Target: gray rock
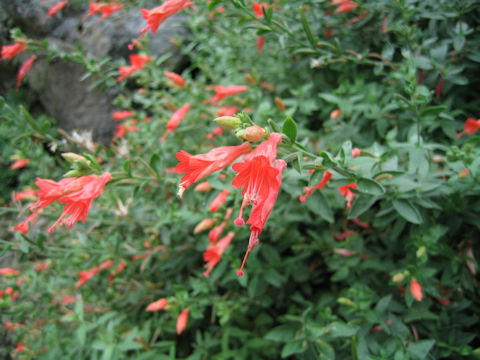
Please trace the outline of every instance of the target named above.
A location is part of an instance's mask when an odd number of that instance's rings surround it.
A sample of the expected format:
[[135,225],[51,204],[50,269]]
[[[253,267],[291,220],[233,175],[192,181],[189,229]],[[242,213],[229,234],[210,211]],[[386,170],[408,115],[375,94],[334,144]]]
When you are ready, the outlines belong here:
[[[122,58],[128,60],[128,55],[137,51],[130,52],[127,45],[140,35],[139,31],[146,23],[138,9],[123,9],[115,13],[110,17],[101,21],[99,14],[82,21],[87,11],[86,4],[70,4],[43,24],[47,10],[59,0],[50,0],[41,5],[38,0],[0,0],[0,19],[3,11],[6,15],[0,26],[0,30],[8,28],[19,27],[29,38],[40,40],[46,37],[49,41],[49,46],[55,46],[67,52],[75,50],[79,43],[87,54],[99,58],[108,56],[115,60]],[[110,141],[115,125],[110,117],[113,110],[112,102],[118,89],[102,92],[98,89],[90,90],[94,79],[79,81],[85,72],[83,65],[59,60],[55,60],[49,63],[42,57],[38,57],[27,78],[29,85],[36,93],[47,114],[57,119],[58,126],[67,131],[76,129],[85,130],[93,129],[95,139],[106,143]],[[169,70],[180,71],[183,59],[177,47],[169,41],[173,37],[185,38],[189,33],[184,24],[187,16],[178,14],[162,23],[155,34],[148,33],[149,45],[152,55],[159,56],[171,54],[165,65]],[[0,74],[12,73],[11,68],[0,65]],[[25,58],[19,56],[16,62]],[[0,94],[3,87],[0,83]],[[0,33],[0,46],[2,41]]]

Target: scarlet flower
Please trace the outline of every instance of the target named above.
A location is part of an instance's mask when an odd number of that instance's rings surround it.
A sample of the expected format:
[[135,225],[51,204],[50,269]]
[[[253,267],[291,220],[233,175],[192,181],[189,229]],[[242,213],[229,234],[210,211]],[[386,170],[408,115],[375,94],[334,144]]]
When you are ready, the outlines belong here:
[[354,199],[355,195],[350,189],[358,189],[357,185],[354,183],[350,183],[350,184],[343,186],[338,187],[339,190],[341,195],[345,196],[346,200],[347,200],[347,204],[346,208],[349,209],[353,208],[352,207],[352,205],[351,205]]
[[322,177],[322,179],[319,183],[315,185],[310,187],[306,187],[303,189],[304,193],[304,195],[299,197],[300,202],[305,202],[307,198],[313,194],[316,189],[322,189],[331,178],[333,174],[328,171],[325,171]]
[[260,197],[254,204],[249,218],[246,223],[250,225],[251,235],[250,235],[248,247],[243,260],[241,267],[237,272],[237,275],[243,276],[243,269],[250,250],[251,252],[259,242],[259,238],[258,237],[262,232],[266,222],[274,206],[278,196],[278,192],[281,185],[282,178],[282,174],[287,165],[285,161],[281,160],[276,160],[274,166],[274,167],[277,172],[276,179],[278,186],[270,188],[267,197]]
[[234,106],[226,106],[221,108],[220,108],[217,113],[217,116],[220,117],[228,116],[232,116],[236,114],[238,110],[238,107]]
[[119,138],[124,137],[127,133],[131,132],[135,132],[139,130],[139,127],[135,126],[132,126],[128,124],[118,124],[114,133],[114,137]]
[[131,65],[129,66],[123,66],[119,68],[119,73],[121,74],[118,78],[117,76],[117,81],[119,82],[123,80],[127,77],[143,68],[147,62],[151,61],[152,58],[149,56],[144,56],[136,54],[131,54],[129,57]]
[[49,262],[41,263],[39,262],[35,264],[35,272],[39,273],[45,270],[49,269],[50,265],[50,263]]
[[168,135],[177,128],[177,127],[182,120],[183,120],[190,108],[189,102],[177,110],[174,113],[169,120],[167,124],[167,130],[165,134],[158,140],[162,142],[163,142]]
[[116,111],[112,113],[112,116],[115,121],[121,121],[126,119],[130,117],[133,117],[135,113],[133,111],[125,110],[123,111]]
[[97,267],[95,267],[89,270],[79,272],[79,280],[75,283],[74,288],[75,290],[79,288],[79,287],[83,285],[96,275],[98,272],[99,271]]
[[18,91],[23,79],[29,71],[33,65],[34,62],[37,56],[33,55],[22,64],[17,75],[17,83],[16,90]]
[[165,309],[168,305],[168,303],[166,299],[164,298],[162,298],[152,303],[147,306],[146,311],[153,312],[154,312]]
[[208,263],[205,264],[206,271],[202,274],[207,278],[216,264],[220,261],[221,257],[226,250],[230,244],[234,236],[234,232],[229,232],[225,237],[220,240],[214,245],[210,245],[207,249],[203,254],[204,261]]
[[335,109],[337,110],[333,110],[330,114],[330,118],[333,119],[338,117],[341,116],[342,112],[340,109]]
[[6,45],[2,46],[1,54],[1,58],[0,60],[10,59],[11,60],[14,56],[23,51],[27,49],[27,44],[25,40],[21,39],[16,39],[17,42],[11,45]]
[[211,190],[212,188],[210,184],[206,181],[199,183],[194,189],[194,191],[199,192],[207,192]]
[[26,349],[26,345],[21,342],[17,342],[16,347],[13,351],[14,354],[19,353],[25,350]]
[[480,129],[480,119],[475,120],[474,118],[469,118],[465,121],[464,126],[464,130],[456,135],[457,137],[458,139],[466,133],[470,135],[474,133]]
[[95,175],[91,175],[79,177],[66,178],[56,182],[52,180],[37,178],[36,184],[40,190],[38,191],[39,201],[30,206],[29,210],[34,212],[21,223],[14,228],[15,231],[21,231],[25,236],[29,229],[29,223],[38,217],[43,208],[56,201],[65,204],[63,213],[57,220],[47,231],[53,232],[56,225],[63,223],[66,227],[71,228],[75,222],[80,221],[85,222],[91,205],[94,199],[100,196],[106,183],[110,181],[113,177],[107,172],[99,177]]
[[255,2],[252,6],[252,10],[254,11],[256,17],[261,18],[264,16],[263,10],[262,7],[263,7],[266,9],[270,8],[268,3],[259,3]]
[[353,148],[352,151],[352,157],[355,157],[353,158],[360,156],[361,152],[359,148]]
[[123,4],[119,4],[97,3],[89,3],[89,12],[87,13],[83,19],[84,20],[90,16],[95,15],[93,14],[101,13],[102,15],[102,19],[110,17],[113,13],[123,8],[124,6]]
[[180,86],[185,86],[187,85],[182,76],[176,73],[172,72],[165,72],[165,76],[176,84]]
[[48,10],[47,15],[43,22],[45,24],[47,20],[55,14],[60,11],[67,5],[68,1],[69,0],[65,0],[59,2],[53,6]]
[[154,35],[157,30],[160,24],[168,18],[172,16],[179,11],[193,4],[190,0],[167,0],[161,5],[150,10],[148,9],[141,9],[142,14],[143,18],[147,20],[147,25],[140,30],[141,35],[131,44],[128,46],[131,51],[136,44],[147,32],[149,29]]
[[181,197],[186,188],[187,188],[195,182],[213,173],[214,172],[222,169],[233,162],[240,156],[251,151],[251,147],[249,143],[243,143],[242,145],[234,146],[228,146],[218,147],[211,150],[207,154],[192,155],[183,150],[175,154],[180,163],[175,167],[175,171],[179,174],[186,173],[181,179],[181,183],[179,187],[178,195]]
[[12,268],[0,268],[0,275],[18,275],[19,273],[19,271]]
[[335,13],[343,13],[351,11],[358,7],[358,4],[348,0],[349,1],[341,1],[339,5],[338,3],[337,10],[336,8]]
[[210,211],[212,212],[216,212],[226,201],[229,191],[228,189],[224,189],[223,191],[219,193],[215,199],[211,202],[210,207]]
[[258,196],[262,198],[267,198],[271,189],[276,189],[278,192],[279,184],[277,179],[278,171],[272,164],[277,155],[277,146],[282,140],[281,134],[275,133],[271,133],[268,140],[259,144],[256,149],[249,154],[243,157],[242,161],[234,164],[232,167],[234,171],[238,173],[232,181],[232,186],[235,188],[243,187],[242,194],[244,200],[240,212],[239,217],[236,221],[237,224],[242,222],[241,217],[244,207],[254,202]]
[[257,51],[260,55],[262,53],[264,44],[264,37],[260,35],[258,36],[257,37]]
[[216,223],[216,219],[212,218],[208,218],[203,220],[195,226],[194,230],[194,234],[204,231],[210,228]]
[[23,191],[15,193],[14,196],[15,200],[19,201],[23,201],[25,199],[36,199],[37,190],[28,189]]
[[421,285],[418,282],[415,278],[412,278],[410,284],[410,292],[413,297],[418,301],[421,301],[423,296],[422,289]]
[[187,325],[188,321],[189,310],[188,309],[184,309],[178,317],[177,320],[176,328],[177,330],[177,334],[181,334],[183,332]]
[[10,167],[10,169],[14,170],[22,168],[26,166],[30,161],[29,159],[22,159],[15,161]]
[[227,224],[227,221],[223,221],[221,224],[215,227],[211,230],[210,231],[208,237],[210,243],[214,244],[217,242],[225,228]]
[[247,87],[243,85],[236,85],[222,86],[218,85],[214,87],[216,94],[209,99],[208,102],[213,103],[219,101],[226,97],[238,94],[247,90]]

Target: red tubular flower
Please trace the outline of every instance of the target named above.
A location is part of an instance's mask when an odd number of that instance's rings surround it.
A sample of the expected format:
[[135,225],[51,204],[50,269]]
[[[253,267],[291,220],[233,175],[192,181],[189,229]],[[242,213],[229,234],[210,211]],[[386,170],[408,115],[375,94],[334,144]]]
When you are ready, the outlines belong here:
[[214,103],[226,97],[238,94],[247,90],[247,87],[242,85],[236,85],[222,86],[218,85],[214,87],[216,94],[213,96],[208,100],[210,103]]
[[154,312],[165,309],[168,305],[168,303],[166,299],[164,298],[162,298],[152,303],[147,306],[146,311],[153,312]]
[[158,140],[162,143],[168,135],[177,128],[177,127],[182,120],[183,120],[190,108],[190,105],[187,103],[177,110],[174,113],[169,120],[167,124],[167,130],[165,134]]
[[464,130],[456,135],[457,137],[458,139],[466,133],[470,135],[474,133],[480,129],[480,119],[475,120],[474,118],[469,118],[465,121],[464,126]]
[[179,187],[178,195],[181,197],[186,188],[187,188],[195,182],[213,173],[214,172],[222,169],[233,162],[240,156],[251,151],[251,147],[249,143],[243,143],[242,145],[236,146],[228,146],[218,147],[211,150],[207,154],[192,155],[183,150],[175,154],[180,163],[175,167],[175,171],[179,174],[185,173],[181,180],[182,181]]
[[147,32],[149,29],[154,35],[157,30],[160,24],[168,18],[172,16],[179,11],[193,4],[193,2],[186,0],[167,0],[161,5],[150,10],[148,9],[141,9],[142,14],[143,18],[147,20],[147,25],[140,30],[140,35],[133,43],[128,46],[131,51],[136,44]]
[[208,237],[210,243],[214,244],[217,242],[225,228],[227,224],[227,221],[223,221],[221,224],[215,227],[211,230],[210,231]]
[[34,220],[45,207],[55,201],[65,204],[63,213],[57,220],[47,231],[53,232],[55,227],[61,222],[68,228],[72,227],[74,223],[80,220],[85,222],[91,205],[94,199],[100,196],[106,183],[110,181],[113,177],[107,172],[99,177],[95,175],[91,175],[75,178],[75,177],[63,179],[58,182],[51,180],[37,178],[36,184],[40,189],[38,192],[39,200],[28,209],[32,211],[37,210],[25,220],[13,229],[17,231],[21,231],[25,236],[28,231],[30,222]]
[[264,16],[263,10],[262,7],[263,7],[266,9],[268,9],[270,5],[267,3],[261,2],[263,3],[256,3],[256,2],[252,5],[252,9],[254,12],[256,17],[261,18]]
[[357,4],[350,0],[333,0],[332,3],[332,4],[337,6],[337,8],[335,11],[335,13],[343,13],[351,11],[358,7],[358,4]]
[[264,44],[264,37],[260,35],[261,36],[257,36],[257,51],[260,55],[262,53]]
[[228,189],[224,189],[223,191],[219,193],[215,199],[211,202],[210,206],[210,210],[211,212],[215,212],[219,210],[219,209],[226,201],[229,191]]
[[219,117],[228,116],[232,116],[236,114],[238,110],[238,107],[234,106],[226,106],[221,108],[220,108],[217,113],[218,118]]
[[108,18],[109,17],[115,12],[123,8],[125,6],[122,4],[118,4],[98,3],[89,3],[89,11],[85,16],[83,19],[84,20],[90,16],[95,15],[93,14],[101,13],[102,15],[102,19]]
[[276,180],[279,186],[275,188],[270,188],[268,195],[266,197],[262,197],[257,200],[252,209],[249,219],[247,220],[247,224],[250,224],[251,235],[250,235],[248,247],[243,260],[241,267],[237,272],[237,275],[243,276],[243,269],[250,251],[252,251],[259,242],[258,236],[260,235],[271,212],[272,211],[278,196],[279,189],[282,179],[282,174],[287,165],[285,161],[281,160],[276,160],[274,166],[277,171]]
[[25,40],[20,40],[20,38],[17,42],[11,45],[6,45],[2,46],[1,55],[1,56],[0,60],[4,60],[7,59],[11,60],[14,56],[23,51],[27,49],[27,44]]
[[207,249],[203,254],[204,261],[208,262],[205,266],[206,270],[203,274],[207,278],[216,264],[220,261],[221,257],[226,250],[230,244],[234,236],[234,232],[229,232],[225,237],[220,240],[214,245],[210,245]]
[[28,189],[23,191],[15,193],[14,196],[15,200],[19,201],[23,201],[25,199],[31,199],[35,200],[36,198],[37,191],[36,190]]
[[194,189],[194,191],[199,192],[207,192],[211,190],[212,188],[210,184],[206,181],[199,183]]
[[184,80],[179,74],[172,72],[165,72],[165,76],[176,84],[183,87],[184,86],[188,85],[187,84]]
[[242,216],[244,208],[250,204],[256,202],[257,196],[264,199],[268,197],[271,190],[278,191],[280,185],[277,178],[278,173],[278,169],[272,165],[277,155],[277,146],[282,140],[281,134],[276,133],[272,133],[267,141],[261,142],[253,152],[243,157],[242,161],[234,164],[232,167],[234,171],[238,173],[232,181],[232,186],[235,188],[243,187],[242,193],[243,199],[238,218],[235,220],[235,224],[240,226],[244,224]]
[[22,168],[26,166],[30,161],[29,159],[22,159],[15,161],[10,167],[10,169],[14,170]]
[[203,220],[196,225],[194,229],[194,234],[196,234],[200,232],[202,232],[210,228],[216,223],[216,219],[212,218],[208,218]]
[[133,117],[135,113],[132,111],[125,110],[123,111],[117,111],[112,113],[112,116],[115,121],[121,121],[126,119],[130,117]]
[[355,195],[350,189],[358,189],[357,185],[354,183],[350,183],[350,184],[343,186],[338,187],[339,190],[341,195],[345,196],[346,200],[347,200],[347,204],[346,208],[349,209],[353,208],[352,207],[352,203],[354,199]]
[[23,79],[29,71],[33,65],[34,62],[37,56],[33,55],[22,64],[17,75],[17,82],[16,91],[18,91]]
[[60,11],[67,5],[68,1],[69,0],[65,0],[59,2],[53,6],[48,10],[47,15],[43,22],[45,24],[47,20],[55,14]]
[[96,275],[98,272],[98,268],[96,267],[89,270],[79,272],[79,280],[75,283],[74,288],[75,290],[79,288],[79,287],[83,285]]
[[144,56],[136,54],[133,54],[129,56],[129,57],[131,65],[129,66],[123,66],[119,68],[119,72],[121,75],[117,78],[117,82],[119,82],[123,80],[127,77],[143,68],[147,62],[151,61],[152,58],[149,56]]
[[188,309],[184,309],[178,317],[177,320],[176,328],[177,330],[177,334],[181,334],[183,332],[187,325],[188,321],[189,310]]
[[303,189],[304,193],[304,195],[299,197],[300,202],[305,202],[307,198],[313,194],[316,189],[322,189],[331,178],[333,174],[328,171],[325,171],[322,177],[322,179],[318,184],[311,187],[306,187]]
[[332,119],[336,118],[342,115],[342,111],[340,109],[336,109],[331,112],[330,117]]
[[18,275],[19,273],[19,271],[11,268],[0,268],[0,275]]
[[414,299],[418,301],[421,301],[423,296],[422,289],[421,285],[418,282],[415,278],[412,278],[410,284],[410,292]]

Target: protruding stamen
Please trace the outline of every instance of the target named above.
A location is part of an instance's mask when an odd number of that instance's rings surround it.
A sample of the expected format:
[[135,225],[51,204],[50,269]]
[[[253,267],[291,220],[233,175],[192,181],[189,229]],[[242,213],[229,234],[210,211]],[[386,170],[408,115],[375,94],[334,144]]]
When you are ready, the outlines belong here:
[[247,248],[247,250],[244,257],[241,267],[237,272],[238,277],[239,276],[243,276],[244,274],[243,269],[246,262],[246,260],[250,251],[251,250]]

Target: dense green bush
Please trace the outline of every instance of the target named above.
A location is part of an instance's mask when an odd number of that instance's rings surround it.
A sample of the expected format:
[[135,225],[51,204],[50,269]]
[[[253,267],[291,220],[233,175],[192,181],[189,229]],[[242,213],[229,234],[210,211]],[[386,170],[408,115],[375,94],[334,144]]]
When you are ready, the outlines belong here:
[[[181,74],[187,86],[175,85],[165,75],[164,58],[154,58],[128,78],[139,89],[132,93],[102,59],[85,69],[104,87],[121,87],[115,106],[134,113],[119,128],[111,145],[88,150],[75,139],[52,130],[46,117],[33,118],[21,104],[21,95],[1,100],[2,168],[13,155],[31,158],[28,168],[5,171],[2,214],[11,229],[31,214],[24,205],[10,199],[10,191],[34,187],[35,177],[55,179],[110,172],[113,178],[93,203],[86,222],[46,232],[62,211],[62,204],[51,204],[28,233],[4,232],[0,250],[21,273],[1,276],[0,305],[2,322],[20,323],[0,327],[7,340],[0,352],[7,357],[19,342],[27,347],[13,355],[22,358],[255,359],[274,358],[323,359],[455,359],[480,356],[478,330],[479,302],[476,275],[480,201],[480,139],[474,132],[477,123],[459,138],[466,119],[479,117],[480,103],[475,90],[479,88],[479,2],[466,0],[404,0],[362,1],[345,12],[331,1],[278,1],[263,3],[263,15],[250,1],[197,1],[182,11],[190,16],[191,39],[175,42],[191,63]],[[213,189],[205,193],[188,188],[181,199],[175,195],[182,176],[169,170],[179,164],[175,156],[181,149],[193,154],[207,153],[212,147],[240,145],[239,131],[253,124],[284,135],[276,158],[288,161],[277,201],[256,248],[249,254],[244,277],[236,276],[251,232],[233,224],[242,202],[241,191],[230,186],[236,174],[230,166],[205,178]],[[202,254],[209,246],[207,231],[194,233],[195,226],[205,218],[214,218],[219,226],[228,212],[227,206],[234,210],[221,236],[234,231],[235,238],[207,278]],[[205,137],[218,126],[213,120],[223,106],[236,106],[242,125],[235,131],[224,129],[223,136]],[[187,103],[191,106],[179,126],[160,142],[172,113]],[[214,102],[214,85],[247,86],[247,90]],[[213,214],[209,203],[225,188],[230,189],[226,204]],[[71,54],[56,53],[46,43],[33,46],[37,54],[72,58]],[[169,305],[159,312],[145,311],[148,305],[164,297]],[[304,194],[304,188],[318,185],[327,170],[333,175],[323,188]],[[176,332],[177,317],[188,308],[187,329]],[[350,192],[351,210],[338,188],[354,183]],[[148,33],[140,42],[138,53],[148,56]],[[85,159],[65,161],[61,153],[80,153]],[[92,60],[75,54],[77,60],[89,64]],[[263,36],[263,49],[258,48],[259,36]]]

